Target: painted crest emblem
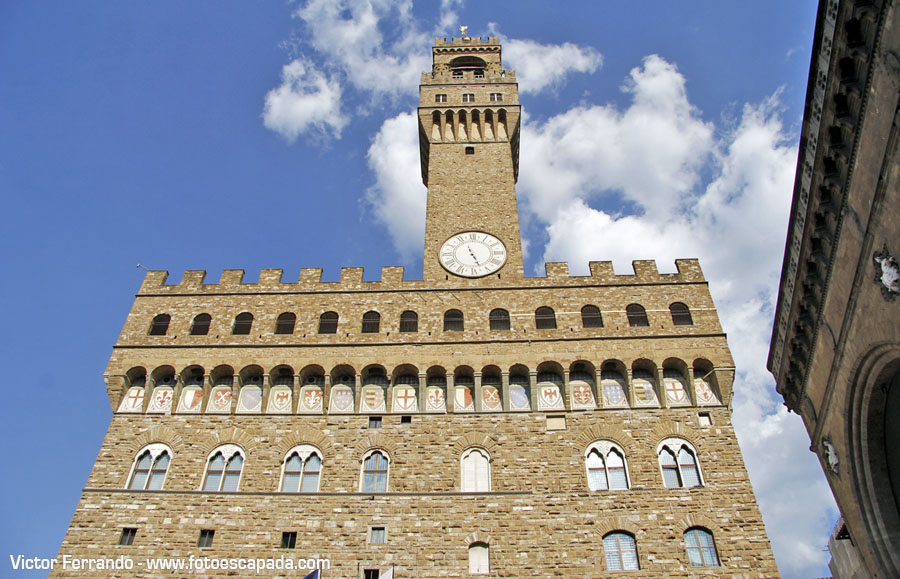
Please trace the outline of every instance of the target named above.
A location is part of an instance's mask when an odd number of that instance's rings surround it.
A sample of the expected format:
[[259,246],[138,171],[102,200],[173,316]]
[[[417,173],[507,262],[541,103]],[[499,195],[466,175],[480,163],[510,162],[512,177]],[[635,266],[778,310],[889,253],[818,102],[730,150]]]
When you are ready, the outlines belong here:
[[186,412],[199,411],[203,396],[202,389],[197,387],[188,387],[183,390],[179,408],[180,411]]
[[633,383],[635,398],[638,404],[649,405],[656,403],[656,398],[655,393],[651,384],[644,380],[634,380]]
[[622,385],[614,381],[603,383],[603,391],[605,402],[605,406],[621,406],[626,404],[626,398]]
[[345,387],[333,390],[331,406],[333,410],[340,412],[347,412],[353,410],[354,403],[352,391],[349,388]]
[[488,410],[497,410],[501,408],[501,396],[499,390],[494,386],[484,386],[482,389],[483,409]]
[[230,407],[232,395],[232,391],[227,388],[217,389],[214,393],[212,405],[215,411],[227,411]]
[[365,410],[370,411],[383,411],[385,406],[384,393],[381,387],[368,387],[364,392],[363,401],[365,406]]
[[543,409],[547,409],[562,408],[563,402],[558,386],[554,384],[550,385],[546,385],[541,387],[540,391],[541,405]]
[[572,394],[575,405],[581,407],[594,407],[594,399],[591,387],[587,384],[582,383],[580,384],[575,384],[572,390]]
[[262,394],[261,388],[257,387],[246,387],[241,390],[238,410],[245,412],[255,412],[261,410]]
[[303,399],[305,408],[312,410],[317,410],[321,409],[322,399],[322,392],[318,389],[309,389],[304,392]]
[[282,388],[273,389],[270,394],[268,412],[290,412],[291,402],[291,392],[288,388],[280,387]]
[[138,387],[134,387],[129,389],[126,395],[121,402],[119,410],[121,412],[141,412],[144,395],[143,388]]
[[472,390],[467,387],[457,387],[455,394],[456,408],[460,410],[471,410],[474,408],[473,401]]
[[173,392],[171,388],[165,387],[155,389],[147,412],[168,412],[171,408],[173,400]]
[[509,393],[510,397],[510,404],[513,409],[518,410],[530,410],[530,403],[527,392],[523,386],[519,385],[510,385]]
[[695,389],[698,400],[702,403],[709,404],[717,403],[717,399],[711,387],[707,381],[702,378],[696,378],[694,381]]
[[394,391],[394,408],[401,411],[408,411],[415,410],[416,406],[416,392],[411,386],[399,386]]
[[435,387],[433,388],[429,388],[427,398],[427,409],[431,411],[445,411],[445,399],[443,390],[439,387]]
[[682,403],[686,401],[687,397],[683,384],[680,381],[672,379],[667,381],[666,390],[667,399],[671,402],[676,403]]

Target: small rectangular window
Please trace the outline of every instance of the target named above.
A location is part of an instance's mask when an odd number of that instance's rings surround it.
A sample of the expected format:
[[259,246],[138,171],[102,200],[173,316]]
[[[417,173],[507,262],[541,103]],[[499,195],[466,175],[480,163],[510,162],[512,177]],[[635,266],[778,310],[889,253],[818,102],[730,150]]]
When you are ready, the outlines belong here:
[[710,412],[699,412],[699,425],[702,427],[707,427],[712,425],[712,418]]
[[296,545],[297,533],[295,532],[283,532],[282,534],[281,549],[294,549]]
[[413,418],[409,415],[403,415],[405,416],[401,416],[401,424],[411,424]]
[[491,93],[490,96],[490,101],[493,102],[501,102],[503,101],[503,97],[502,93]]
[[135,528],[123,528],[120,537],[118,545],[123,546],[128,546],[132,545],[135,538],[137,529]]
[[462,102],[465,103],[474,103],[475,101],[475,97],[474,93],[464,93],[462,96]]
[[371,527],[370,534],[370,543],[374,545],[379,545],[384,544],[385,540],[385,527]]
[[373,429],[378,429],[382,428],[382,416],[369,416],[368,428]]
[[363,579],[379,579],[380,575],[380,571],[377,569],[365,569],[364,572]]
[[468,155],[474,155],[475,151],[475,150],[474,146],[466,146],[465,149],[465,154]]
[[203,548],[211,547],[213,543],[214,533],[216,532],[213,530],[205,529],[200,531],[198,542],[198,547]]
[[562,430],[566,430],[566,418],[563,414],[559,416],[548,416],[546,422],[546,429],[549,431]]
[[452,77],[455,78],[460,78],[463,76],[463,72],[460,70],[454,70],[452,73]]
[[447,95],[445,94],[436,94],[435,97],[435,102],[438,103],[446,103],[447,101]]

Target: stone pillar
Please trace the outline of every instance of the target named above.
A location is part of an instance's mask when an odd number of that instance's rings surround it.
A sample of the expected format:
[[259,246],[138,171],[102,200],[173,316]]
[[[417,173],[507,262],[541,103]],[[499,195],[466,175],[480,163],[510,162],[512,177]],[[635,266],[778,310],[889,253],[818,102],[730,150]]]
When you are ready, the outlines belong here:
[[539,400],[539,395],[537,387],[537,369],[529,369],[529,386],[531,402],[531,407],[532,411],[536,411],[539,409],[538,398]]
[[[291,413],[296,415],[300,402],[300,397],[301,379],[299,374],[294,374],[292,382],[292,404]],[[325,398],[323,397],[323,413],[327,403]],[[325,379],[326,383],[330,379],[326,375]],[[323,383],[323,396],[325,388]]]
[[473,394],[474,410],[476,412],[482,412],[482,372],[473,372],[474,380]]
[[563,383],[561,386],[561,394],[563,398],[564,405],[564,409],[568,410],[572,410],[572,402],[570,388],[570,371],[567,369],[563,369]]
[[448,413],[456,413],[455,404],[456,397],[455,390],[454,376],[451,374],[446,374],[445,405]]
[[694,381],[695,378],[693,368],[689,366],[687,369],[687,392],[690,400],[689,401],[690,405],[694,406],[698,406],[698,401],[695,388]]
[[268,398],[271,388],[271,380],[270,375],[266,374],[263,377],[263,382],[261,386],[261,398],[260,413],[265,414],[267,410],[268,404]]
[[427,411],[427,376],[426,372],[419,372],[418,376],[419,382],[417,391],[418,395],[417,406],[420,413]]
[[633,385],[633,370],[630,368],[626,368],[625,378],[627,391],[626,394],[628,401],[629,407],[634,408],[635,406],[635,397]]
[[665,390],[664,375],[664,371],[662,367],[657,367],[656,372],[659,404],[662,409],[668,407],[667,394]]
[[361,401],[362,383],[361,374],[355,374],[355,383],[352,389],[354,396],[354,412],[359,413],[361,409]]
[[509,379],[510,373],[507,369],[507,371],[501,371],[501,380],[502,410],[507,413],[510,409],[510,384]]

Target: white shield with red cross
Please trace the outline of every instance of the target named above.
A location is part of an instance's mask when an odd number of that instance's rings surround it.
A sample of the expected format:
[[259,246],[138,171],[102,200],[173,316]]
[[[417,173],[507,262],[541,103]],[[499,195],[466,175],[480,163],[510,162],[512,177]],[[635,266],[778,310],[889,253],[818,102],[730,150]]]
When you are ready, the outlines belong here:
[[393,412],[414,412],[416,409],[417,398],[415,389],[411,386],[406,385],[395,387],[393,395]]
[[127,392],[121,403],[118,411],[121,412],[128,413],[141,412],[142,410],[144,395],[144,391],[143,387],[132,387]]

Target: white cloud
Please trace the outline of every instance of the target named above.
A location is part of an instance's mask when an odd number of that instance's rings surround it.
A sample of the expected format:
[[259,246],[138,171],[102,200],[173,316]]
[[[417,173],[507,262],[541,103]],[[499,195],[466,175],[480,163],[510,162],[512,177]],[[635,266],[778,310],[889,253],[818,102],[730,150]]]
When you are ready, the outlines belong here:
[[577,107],[537,125],[528,123],[523,128],[521,166],[529,168],[520,175],[520,196],[534,212],[551,221],[557,207],[565,207],[575,198],[588,199],[605,193],[618,192],[628,201],[638,203],[647,214],[656,217],[672,214],[693,190],[699,179],[698,169],[708,161],[713,148],[712,127],[703,121],[687,98],[684,78],[673,65],[654,55],[645,58],[642,67],[633,69],[624,90],[632,96],[633,103],[624,113],[611,106]]
[[289,142],[293,142],[300,134],[311,130],[323,135],[328,134],[338,138],[347,121],[340,108],[341,98],[341,88],[337,82],[329,78],[307,61],[299,58],[282,67],[282,85],[269,91],[265,98],[263,115],[264,126],[284,136]]
[[374,215],[388,230],[394,244],[405,263],[421,255],[425,233],[426,189],[422,182],[420,168],[417,117],[415,113],[402,113],[384,122],[368,151],[368,162],[376,177],[376,184],[367,190],[365,199]]
[[593,47],[581,47],[568,42],[561,44],[540,44],[535,41],[503,38],[503,54],[505,67],[515,70],[521,93],[536,93],[557,87],[561,84],[570,73],[594,73],[602,64],[602,55]]
[[[588,260],[611,259],[620,273],[629,272],[632,259],[655,259],[663,266],[680,257],[698,257],[708,280],[737,365],[733,420],[783,576],[806,577],[819,574],[825,563],[824,544],[837,511],[800,419],[786,414],[765,366],[796,162],[795,140],[786,135],[779,116],[778,93],[761,104],[745,106],[737,129],[716,138],[711,125],[703,123],[687,99],[682,76],[660,57],[647,57],[642,68],[633,70],[626,88],[634,100],[625,112],[609,107],[575,108],[536,126],[525,126],[521,187],[536,218],[544,222],[549,239],[543,256],[546,261],[571,261],[573,272],[586,272]],[[631,203],[632,210],[625,214],[618,195]]]
[[[421,72],[430,68],[427,49],[429,37],[417,29],[417,24],[412,15],[412,1],[366,0],[311,0],[296,10],[296,15],[306,23],[311,45],[329,66],[341,72],[344,81],[359,90],[368,92],[373,99],[385,96],[394,97],[404,93],[413,94],[419,82]],[[382,34],[382,28],[390,31],[389,37]]]

